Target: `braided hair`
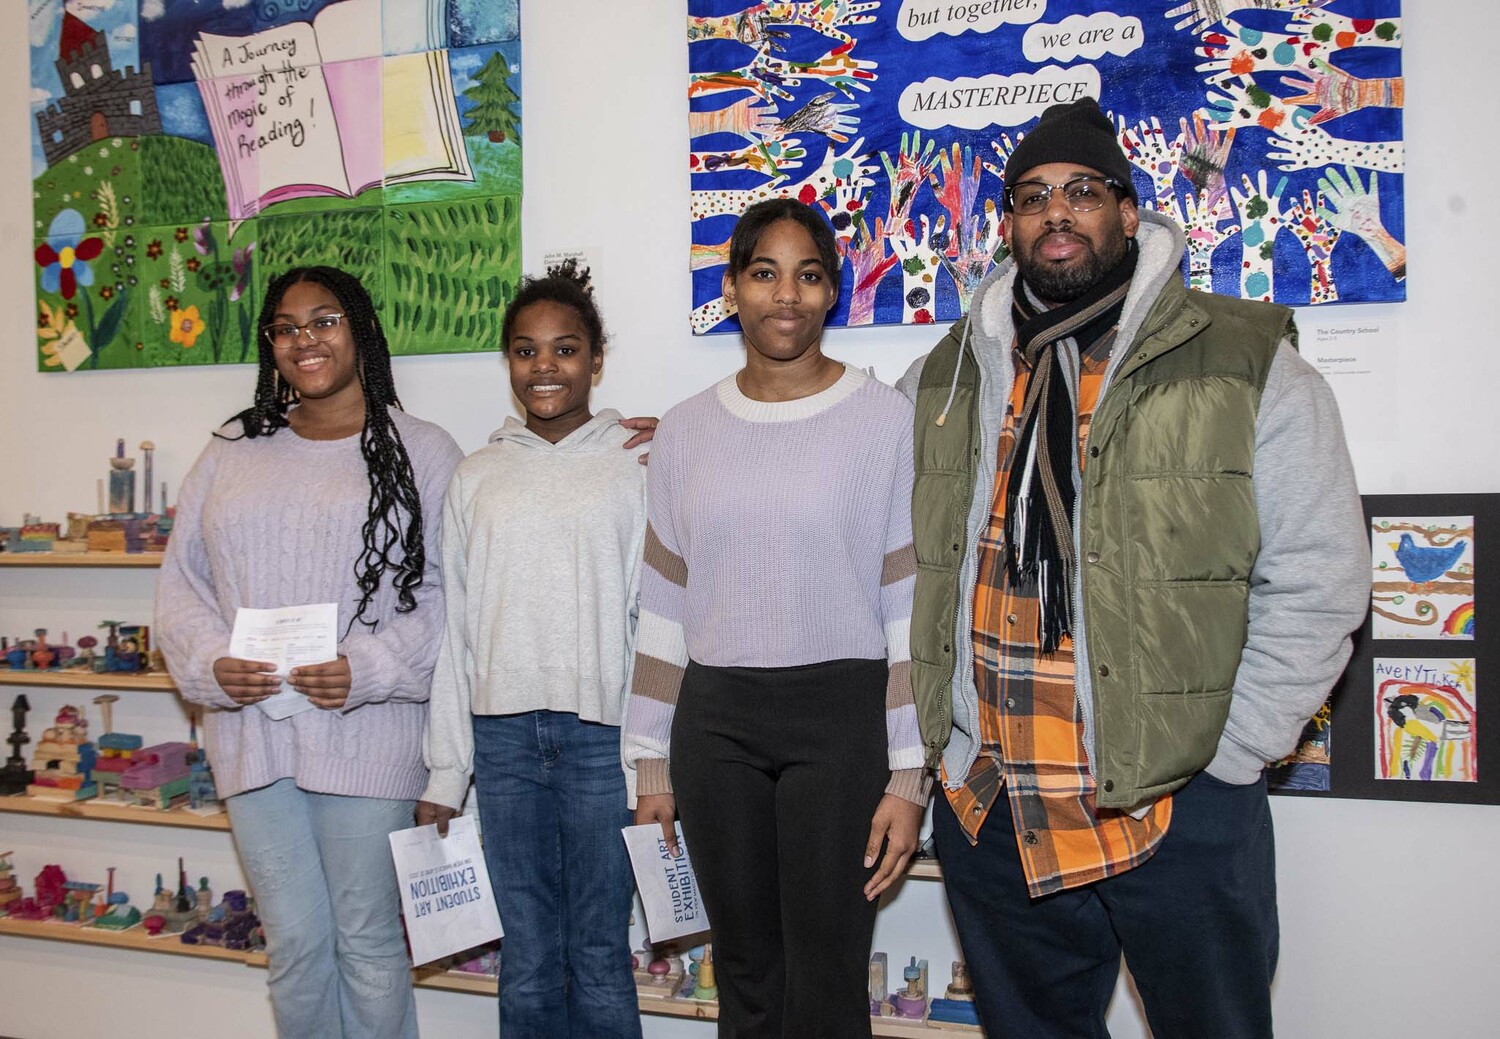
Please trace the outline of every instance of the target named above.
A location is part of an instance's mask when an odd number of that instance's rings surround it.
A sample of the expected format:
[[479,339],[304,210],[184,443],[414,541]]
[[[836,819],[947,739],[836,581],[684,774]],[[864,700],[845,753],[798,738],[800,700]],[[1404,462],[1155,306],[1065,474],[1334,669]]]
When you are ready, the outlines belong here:
[[[365,400],[365,422],[359,439],[370,483],[368,515],[362,529],[364,548],[355,562],[355,576],[362,596],[348,629],[357,621],[373,630],[379,621],[365,617],[385,574],[389,572],[398,594],[397,613],[411,612],[416,606],[414,591],[421,585],[425,563],[421,500],[408,453],[388,408],[402,408],[394,386],[388,344],[369,294],[357,277],[334,267],[294,267],[275,278],[267,288],[257,328],[264,328],[273,321],[286,291],[294,284],[311,281],[327,289],[339,301],[355,344],[358,374]],[[262,336],[258,337],[258,375],[253,405],[231,418],[239,421],[243,433],[235,439],[270,436],[289,425],[288,409],[300,400],[294,388],[279,376],[272,345]],[[392,552],[399,542],[399,559]]]
[[576,313],[588,337],[591,355],[598,355],[603,351],[607,337],[594,295],[589,267],[579,267],[576,257],[569,257],[549,268],[543,277],[525,276],[518,290],[505,309],[502,322],[502,352],[507,352],[516,319],[524,308],[534,303],[549,301],[568,307]]

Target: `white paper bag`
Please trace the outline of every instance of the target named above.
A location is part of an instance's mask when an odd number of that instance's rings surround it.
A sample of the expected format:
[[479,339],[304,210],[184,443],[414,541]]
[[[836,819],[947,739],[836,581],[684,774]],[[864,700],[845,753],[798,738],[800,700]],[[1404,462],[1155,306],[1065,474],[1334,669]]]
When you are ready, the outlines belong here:
[[447,838],[439,838],[435,824],[393,832],[389,836],[398,879],[403,913],[414,964],[419,965],[493,941],[504,935],[473,817],[459,816],[450,820]]
[[627,827],[622,830],[645,913],[649,938],[654,943],[707,930],[710,926],[679,823],[675,826],[681,855],[673,857],[665,841],[659,824],[651,823]]

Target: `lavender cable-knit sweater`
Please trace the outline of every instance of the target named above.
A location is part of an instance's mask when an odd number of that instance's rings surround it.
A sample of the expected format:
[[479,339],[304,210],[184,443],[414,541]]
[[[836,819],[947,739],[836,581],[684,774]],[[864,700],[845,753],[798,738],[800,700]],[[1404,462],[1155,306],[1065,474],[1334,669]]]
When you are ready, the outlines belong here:
[[417,799],[427,782],[422,742],[430,680],[443,626],[439,536],[444,492],[462,453],[445,430],[392,408],[391,416],[408,452],[422,502],[426,564],[413,612],[397,613],[397,594],[387,575],[365,616],[379,620],[374,630],[357,623],[338,647],[349,662],[353,682],[346,706],[339,710],[313,709],[276,722],[256,707],[239,707],[219,687],[212,674],[213,662],[226,655],[236,610],[337,602],[342,636],[360,600],[354,565],[361,552],[371,490],[358,436],[332,441],[306,440],[289,428],[255,439],[211,440],[181,486],[175,525],[158,583],[155,611],[157,641],[184,699],[205,706],[205,736],[220,795],[230,796],[288,778],[312,792],[406,800]]
[[622,737],[630,797],[670,793],[670,731],[683,674],[689,659],[706,666],[780,668],[840,659],[886,659],[890,665],[886,698],[888,753],[892,777],[886,791],[921,805],[930,791],[910,683],[909,632],[916,563],[912,542],[913,408],[903,394],[848,366],[834,386],[807,398],[775,403],[753,401],[740,393],[734,375],[673,408],[662,419],[650,452],[646,534],[635,664]]

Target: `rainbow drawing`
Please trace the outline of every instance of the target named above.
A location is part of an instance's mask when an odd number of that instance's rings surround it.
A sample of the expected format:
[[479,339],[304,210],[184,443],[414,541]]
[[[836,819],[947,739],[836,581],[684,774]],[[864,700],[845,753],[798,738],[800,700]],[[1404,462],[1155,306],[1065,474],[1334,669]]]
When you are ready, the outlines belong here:
[[1399,515],[1372,517],[1370,522],[1372,569],[1371,600],[1371,636],[1376,640],[1407,639],[1430,639],[1450,642],[1474,640],[1473,609],[1478,579],[1475,565],[1476,531],[1475,516],[1425,516]]
[[1476,782],[1478,778],[1476,690],[1474,660],[1376,659],[1375,664],[1375,779],[1429,782]]
[[1472,638],[1474,634],[1474,602],[1470,600],[1449,613],[1441,628],[1442,634],[1449,637],[1463,637]]

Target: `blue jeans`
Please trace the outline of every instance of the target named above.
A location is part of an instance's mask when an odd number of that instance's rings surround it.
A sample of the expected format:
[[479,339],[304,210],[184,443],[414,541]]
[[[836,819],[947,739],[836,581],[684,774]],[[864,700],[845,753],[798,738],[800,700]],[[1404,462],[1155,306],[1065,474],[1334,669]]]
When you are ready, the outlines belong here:
[[416,1039],[418,1032],[410,962],[401,922],[398,887],[387,834],[413,825],[414,802],[310,793],[287,779],[231,797],[226,802],[236,843],[266,935],[269,959],[269,991],[280,1039]]
[[474,774],[487,863],[504,930],[499,985],[500,1030],[505,1039],[640,1039],[641,1029],[637,997],[631,969],[628,927],[632,898],[632,880],[621,828],[631,823],[620,757],[620,728],[580,720],[576,714],[536,711],[516,715],[474,716]]
[[1273,834],[1265,781],[1234,787],[1201,772],[1174,795],[1170,827],[1154,855],[1136,868],[1085,886],[1031,900],[1021,870],[1011,810],[1003,801],[987,817],[977,845],[969,845],[945,796],[938,794],[933,827],[950,907],[973,982],[979,1019],[990,1039],[1108,1039],[1105,1017],[1123,951],[1155,1039],[1271,1039],[1270,987],[1277,963],[1278,941]]

